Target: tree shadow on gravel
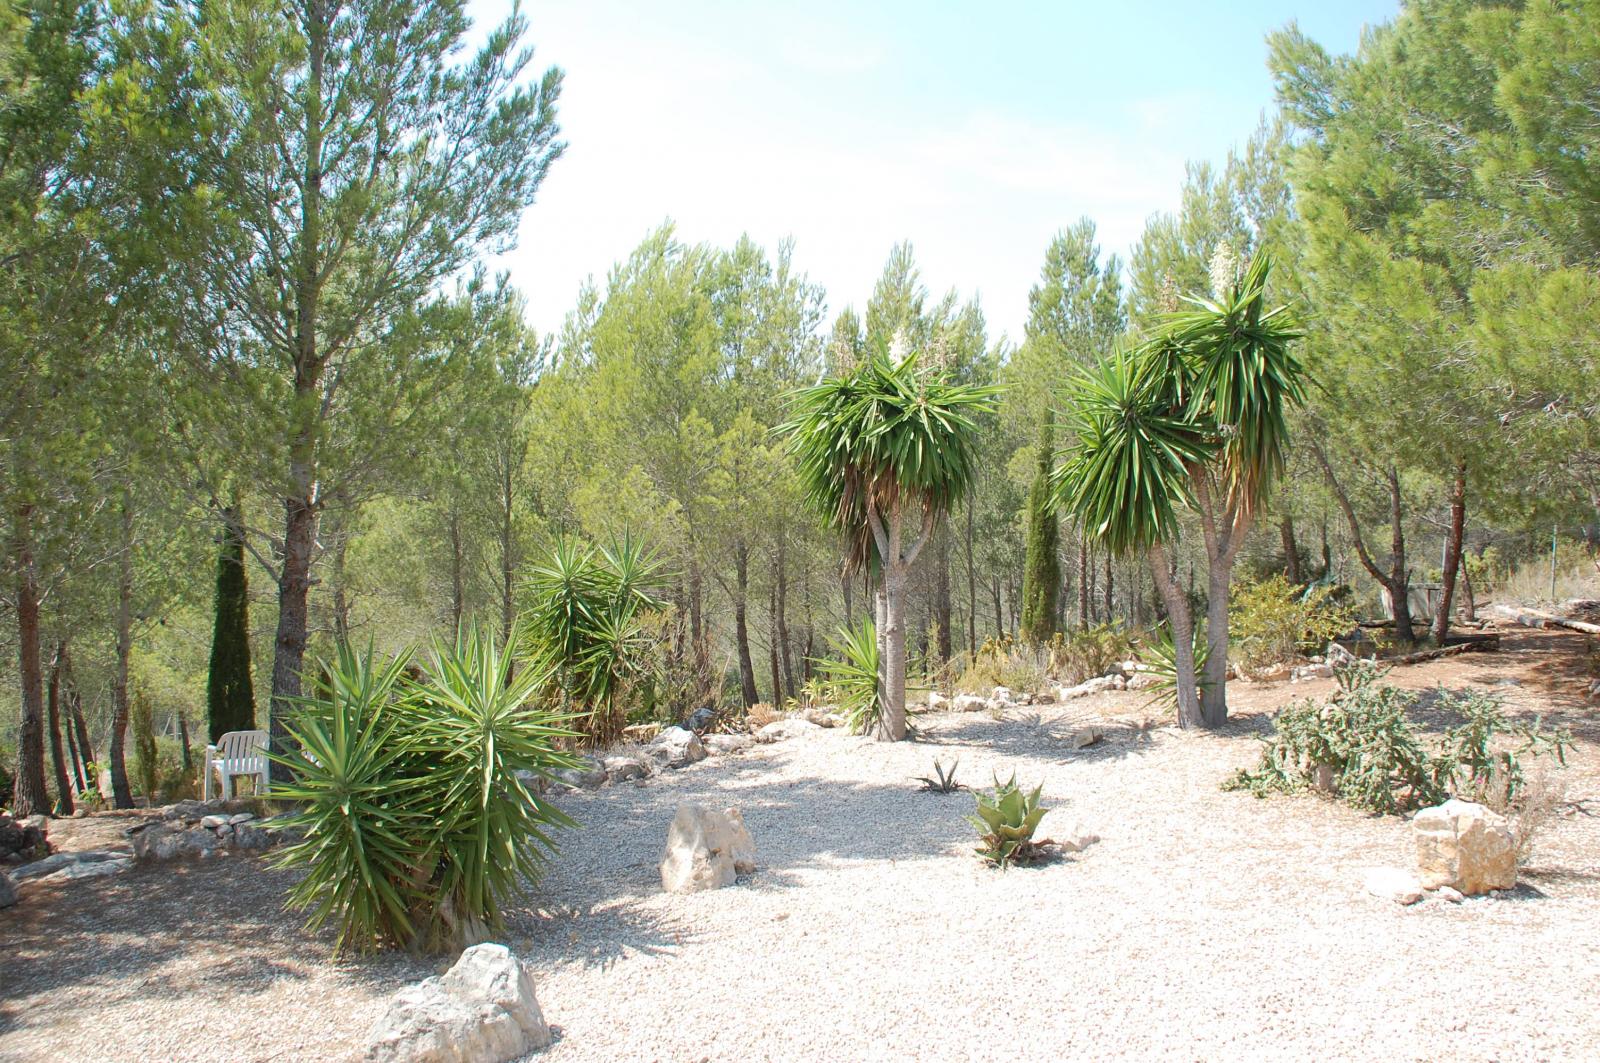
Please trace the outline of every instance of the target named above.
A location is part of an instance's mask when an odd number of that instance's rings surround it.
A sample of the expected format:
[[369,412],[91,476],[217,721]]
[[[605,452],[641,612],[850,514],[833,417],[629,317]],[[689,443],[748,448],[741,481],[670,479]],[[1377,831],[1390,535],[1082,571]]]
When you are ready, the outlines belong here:
[[267,868],[256,857],[232,856],[205,863],[177,862],[137,867],[118,876],[25,886],[22,900],[0,919],[0,984],[6,988],[0,1007],[0,1034],[49,1021],[50,1008],[39,1006],[64,991],[125,993],[130,985],[153,1000],[198,990],[222,996],[259,993],[284,980],[304,980],[307,965],[336,967],[348,982],[389,985],[414,976],[418,962],[402,954],[389,953],[369,958],[332,957],[332,934],[307,932],[299,915],[283,910],[284,896],[296,875]]
[[[1004,755],[1064,763],[1113,759],[1142,752],[1150,746],[1159,722],[1152,717],[1140,723],[1105,718],[1093,713],[1053,719],[1034,709],[1016,709],[998,721],[983,713],[941,718],[938,722],[919,728],[915,743],[932,747],[964,747],[980,749]],[[1074,736],[1090,726],[1102,732],[1100,740],[1081,749],[1073,749]]]
[[[698,935],[692,924],[674,914],[646,909],[631,900],[602,900],[585,903],[553,903],[520,907],[506,912],[507,944],[524,957],[542,952],[552,953],[558,962],[576,962],[587,968],[610,969],[619,962],[637,956],[672,956],[685,946],[693,944]],[[654,886],[661,888],[658,876]]]

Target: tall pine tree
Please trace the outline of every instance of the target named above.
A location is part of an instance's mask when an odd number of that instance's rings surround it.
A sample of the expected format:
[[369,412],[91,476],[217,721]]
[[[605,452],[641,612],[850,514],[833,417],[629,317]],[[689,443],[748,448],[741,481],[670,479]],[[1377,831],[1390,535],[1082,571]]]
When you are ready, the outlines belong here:
[[1029,494],[1021,631],[1025,642],[1046,643],[1054,633],[1061,578],[1058,552],[1059,534],[1058,520],[1049,485],[1053,461],[1053,420],[1047,413],[1043,423],[1038,451],[1038,467]]
[[209,666],[207,696],[210,741],[214,742],[225,732],[255,729],[255,717],[248,634],[248,590],[244,559],[244,544],[239,529],[239,515],[236,507],[222,511],[225,519],[217,570],[214,632]]

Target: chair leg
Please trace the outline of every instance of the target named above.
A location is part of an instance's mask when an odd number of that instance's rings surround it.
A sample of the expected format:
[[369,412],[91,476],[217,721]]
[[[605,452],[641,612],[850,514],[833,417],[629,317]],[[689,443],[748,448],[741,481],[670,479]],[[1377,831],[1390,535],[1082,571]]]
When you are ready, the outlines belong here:
[[222,778],[222,799],[226,801],[232,799],[232,776],[229,774],[224,774]]

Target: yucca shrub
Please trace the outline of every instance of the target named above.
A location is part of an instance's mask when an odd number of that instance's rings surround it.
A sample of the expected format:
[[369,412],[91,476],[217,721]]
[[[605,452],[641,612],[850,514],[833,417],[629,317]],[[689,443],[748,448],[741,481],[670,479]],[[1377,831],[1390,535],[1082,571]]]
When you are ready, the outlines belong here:
[[659,595],[661,568],[658,558],[631,537],[625,537],[603,548],[561,538],[532,567],[524,588],[530,606],[518,624],[518,645],[530,668],[545,680],[545,691],[564,700],[572,709],[574,726],[590,744],[605,745],[617,740],[627,723],[626,693],[649,675],[653,649],[662,632],[646,627],[646,615],[667,605]]
[[874,621],[864,617],[858,625],[843,627],[829,642],[835,655],[814,662],[831,698],[836,699],[841,713],[846,719],[851,733],[858,735],[877,730],[882,720],[883,700],[880,687],[879,646]]
[[538,700],[548,678],[529,668],[511,675],[510,656],[485,629],[465,628],[453,644],[438,644],[416,678],[409,653],[385,661],[341,646],[289,721],[290,750],[273,755],[290,770],[291,781],[274,787],[273,797],[298,804],[286,823],[303,837],[279,851],[278,864],[307,872],[290,891],[289,906],[309,911],[309,927],[335,926],[337,949],[397,945],[415,949],[455,949],[502,927],[502,905],[538,876],[555,847],[554,830],[576,825],[525,782],[578,764],[557,745],[572,734],[566,716]]

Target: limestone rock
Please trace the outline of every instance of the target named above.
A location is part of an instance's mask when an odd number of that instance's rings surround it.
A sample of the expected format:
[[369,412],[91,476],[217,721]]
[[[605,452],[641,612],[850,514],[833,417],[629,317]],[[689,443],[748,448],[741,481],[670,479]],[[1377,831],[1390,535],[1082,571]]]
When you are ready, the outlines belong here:
[[1160,677],[1150,672],[1140,672],[1129,677],[1126,681],[1126,690],[1144,690],[1153,688],[1159,685],[1162,681]]
[[1413,905],[1423,897],[1423,887],[1417,876],[1411,872],[1395,868],[1380,867],[1366,870],[1364,881],[1365,890],[1371,895],[1394,901],[1402,905]]
[[707,753],[700,737],[693,732],[681,727],[671,727],[665,729],[646,746],[646,754],[659,765],[671,768],[681,768],[706,758]]
[[243,824],[234,826],[230,844],[236,849],[243,850],[261,850],[271,847],[274,841],[273,836],[266,830],[253,824]]
[[612,755],[601,758],[601,762],[607,781],[613,784],[640,778],[647,774],[647,767],[641,759],[632,756]]
[[1302,665],[1293,668],[1290,674],[1291,684],[1311,679],[1326,678],[1333,676],[1333,666],[1327,663]]
[[997,686],[992,689],[990,696],[990,700],[1006,703],[1014,702],[1015,698],[1013,692],[1010,688],[1003,686]]
[[1080,822],[1074,822],[1067,831],[1054,838],[1058,847],[1067,852],[1081,852],[1089,846],[1100,841],[1100,836],[1090,831]]
[[927,699],[927,709],[929,712],[946,711],[950,706],[950,699],[936,690],[930,690]]
[[702,740],[703,744],[710,753],[725,755],[744,751],[752,746],[755,740],[748,735],[732,734],[715,734],[706,736]]
[[216,834],[207,829],[185,829],[170,823],[155,823],[133,834],[132,839],[135,859],[142,861],[149,860],[163,861],[184,857],[207,857],[221,844]]
[[0,813],[0,857],[9,863],[36,860],[48,854],[47,821],[42,817],[30,816],[18,821],[6,813]]
[[1099,726],[1087,726],[1072,734],[1071,745],[1074,750],[1079,750],[1087,748],[1100,742],[1105,738],[1105,731]]
[[553,773],[555,778],[576,789],[596,789],[607,781],[607,772],[600,762],[591,757],[580,756],[578,768],[559,769]]
[[0,871],[0,910],[16,904],[18,899],[15,887],[9,875],[5,871]]
[[448,973],[399,990],[370,1030],[364,1059],[373,1063],[503,1063],[548,1046],[552,1037],[536,998],[532,974],[503,944],[483,944],[467,949]]
[[1127,681],[1121,674],[1115,674],[1093,678],[1071,687],[1059,687],[1056,691],[1056,701],[1066,701],[1114,690],[1126,689]]
[[1323,662],[1331,667],[1347,667],[1356,663],[1359,659],[1353,652],[1337,642],[1331,642],[1328,646],[1326,652],[1323,656]]
[[237,826],[240,824],[250,822],[256,818],[252,813],[237,813],[228,818],[230,825]]
[[87,850],[57,853],[17,868],[10,874],[15,881],[48,880],[57,881],[71,879],[98,877],[128,870],[132,863],[127,853],[111,850]]
[[663,888],[673,893],[686,893],[718,888],[732,884],[738,874],[754,872],[755,866],[755,844],[737,807],[718,812],[693,803],[679,804],[668,833],[666,850],[660,866]]
[[230,821],[230,817],[223,814],[212,814],[201,817],[200,824],[203,828],[212,829],[228,825]]
[[1412,827],[1417,849],[1418,874],[1424,886],[1430,888],[1449,886],[1467,896],[1481,895],[1491,890],[1514,888],[1516,881],[1516,846],[1514,833],[1505,818],[1476,803],[1453,799],[1439,806],[1420,810],[1413,819]]
[[988,700],[979,695],[973,694],[961,694],[954,698],[951,706],[954,711],[961,712],[976,712],[987,711],[989,704]]
[[821,730],[819,726],[805,720],[792,718],[772,722],[759,729],[755,734],[755,742],[767,744],[811,734]]

